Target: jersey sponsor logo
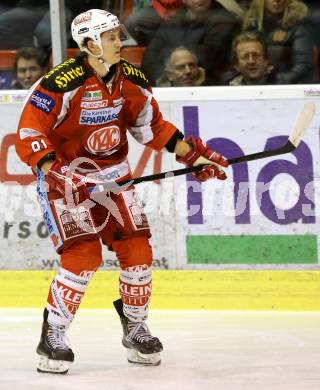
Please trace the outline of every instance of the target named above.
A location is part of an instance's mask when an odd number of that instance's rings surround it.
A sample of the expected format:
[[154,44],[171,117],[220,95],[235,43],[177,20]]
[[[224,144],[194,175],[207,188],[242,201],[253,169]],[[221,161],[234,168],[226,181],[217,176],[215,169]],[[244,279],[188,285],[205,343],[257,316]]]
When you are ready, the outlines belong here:
[[70,304],[80,304],[82,299],[84,295],[84,293],[75,291],[71,288],[68,287],[61,284],[60,286],[59,284],[58,290],[61,298],[65,301]]
[[91,216],[88,210],[86,210],[76,213],[72,213],[67,210],[64,210],[59,217],[61,222],[61,229],[64,235],[65,239],[69,239],[85,234],[90,233],[94,233],[95,231],[91,217]]
[[52,219],[50,214],[46,208],[47,208],[47,197],[46,193],[39,190],[40,187],[38,187],[38,196],[39,201],[43,214],[43,218],[46,224],[49,234],[51,235],[55,234],[55,230],[53,225],[54,221]]
[[30,104],[42,111],[46,113],[50,113],[54,107],[55,103],[54,99],[47,95],[39,91],[35,91],[32,95],[30,100]]
[[128,63],[124,62],[122,63],[124,74],[127,76],[134,76],[142,79],[147,82],[148,82],[148,80],[143,72],[142,72],[137,68]]
[[120,175],[118,170],[115,170],[111,172],[107,172],[102,174],[97,175],[97,180],[106,181],[114,180],[120,178]]
[[44,183],[45,183],[44,177],[45,177],[44,173],[38,169],[37,175],[38,177],[37,187],[37,191],[38,199],[44,220],[48,231],[56,250],[62,245],[61,238],[60,234],[51,210],[50,202],[48,201],[47,190]]
[[123,105],[124,98],[122,97],[118,98],[120,99],[114,99],[112,102],[114,107],[116,107],[120,105]]
[[79,275],[80,277],[86,279],[84,280],[89,281],[93,276],[95,272],[96,271],[89,271],[86,270],[82,271]]
[[[75,285],[79,285],[79,286],[83,287],[87,286],[88,282],[87,280],[83,280],[78,277],[78,275],[73,274],[70,275],[70,274],[65,273],[60,270],[60,271],[59,275],[66,281],[68,281]],[[86,272],[90,272],[88,271],[83,271]],[[80,277],[81,275],[81,274],[79,275]],[[93,272],[95,271],[90,271]]]
[[50,236],[53,243],[54,247],[57,247],[59,242],[59,240],[58,236],[54,233],[52,233],[51,236]]
[[43,215],[44,220],[46,224],[49,234],[51,235],[55,233],[55,230],[53,224],[54,224],[54,220],[52,220],[51,216],[48,210],[48,203],[46,191],[45,193],[40,186],[39,182],[37,188],[38,198]]
[[62,166],[61,169],[61,173],[64,174],[70,170],[68,166]]
[[95,100],[101,100],[102,98],[102,91],[100,90],[96,90],[94,91],[88,91],[84,92],[84,94],[82,100],[90,101]]
[[91,125],[104,124],[114,120],[118,120],[120,109],[121,111],[122,106],[120,106],[116,108],[108,108],[100,110],[81,110],[79,124],[84,125]]
[[77,60],[74,58],[72,58],[58,65],[48,72],[44,77],[44,79],[48,79],[52,75],[61,69],[68,66],[68,65],[73,63]]
[[88,149],[91,153],[96,154],[103,153],[112,149],[118,145],[120,141],[120,130],[118,126],[108,126],[110,127],[105,127],[97,130],[93,132],[90,136],[87,141],[87,145]]
[[54,79],[55,84],[57,84],[58,88],[65,88],[75,79],[83,76],[85,73],[83,66],[78,66],[76,67],[71,69],[65,72],[63,71]]
[[[129,166],[127,162],[126,161],[116,165],[116,169],[115,167],[108,167],[100,169],[98,171],[90,173],[87,174],[87,176],[89,183],[91,179],[96,180],[105,182],[105,181],[118,179],[128,175],[129,173]],[[99,188],[98,189],[98,185],[96,191],[94,190],[92,191],[98,192]]]
[[95,83],[95,84],[86,85],[85,88],[86,89],[94,88],[98,87],[98,84]]
[[102,100],[100,101],[92,101],[94,102],[86,101],[82,101],[80,105],[82,109],[83,108],[90,109],[103,108],[107,107],[108,103],[108,100]]
[[43,214],[43,217],[46,223],[46,225],[48,229],[48,231],[50,235],[54,233],[54,230],[50,215],[46,210]]
[[137,297],[150,296],[151,294],[152,287],[151,282],[145,285],[141,286],[136,286],[127,284],[120,281],[119,284],[119,288],[121,293],[133,297]]
[[139,265],[128,267],[125,268],[125,271],[137,273],[141,273],[148,270],[149,269],[151,268],[146,264],[142,264],[144,265]]

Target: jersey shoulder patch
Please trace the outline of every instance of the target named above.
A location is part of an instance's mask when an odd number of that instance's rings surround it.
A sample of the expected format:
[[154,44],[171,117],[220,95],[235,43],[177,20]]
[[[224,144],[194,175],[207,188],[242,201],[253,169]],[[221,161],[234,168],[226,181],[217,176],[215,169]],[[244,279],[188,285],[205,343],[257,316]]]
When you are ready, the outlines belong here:
[[127,61],[125,59],[121,58],[121,64],[122,68],[125,78],[131,81],[139,86],[143,88],[147,88],[151,85],[148,79],[144,73],[138,68],[133,65]]
[[62,93],[71,91],[76,88],[80,86],[84,83],[87,78],[91,76],[91,72],[84,60],[83,56],[79,56],[77,57],[68,59],[68,60],[58,65],[52,69],[46,74],[43,77],[40,84],[42,86],[49,91],[53,92]]

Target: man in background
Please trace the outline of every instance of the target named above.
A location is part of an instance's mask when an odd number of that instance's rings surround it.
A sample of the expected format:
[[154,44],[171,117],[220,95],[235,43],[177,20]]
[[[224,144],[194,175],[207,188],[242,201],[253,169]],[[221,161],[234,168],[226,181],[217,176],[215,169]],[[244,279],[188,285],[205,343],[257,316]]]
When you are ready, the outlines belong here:
[[172,51],[165,63],[165,71],[157,80],[155,85],[159,87],[182,86],[190,87],[188,86],[200,86],[205,84],[206,75],[204,68],[198,66],[198,59],[196,55],[185,47],[181,46]]
[[238,85],[254,85],[273,84],[277,84],[275,72],[273,66],[269,64],[267,46],[263,39],[259,34],[251,32],[247,32],[239,35],[233,40],[232,47],[232,53],[234,57],[234,67],[237,73],[238,74],[233,74],[231,79],[227,77],[227,84],[235,86]]
[[18,50],[16,55],[14,67],[16,75],[16,79],[11,86],[11,89],[29,89],[47,70],[47,59],[44,53],[33,47],[26,47]]
[[175,15],[171,16],[168,21],[163,22],[158,29],[154,37],[144,52],[141,67],[148,77],[152,86],[156,85],[156,80],[162,75],[165,70],[165,60],[171,51],[180,46],[184,46],[190,49],[197,55],[199,62],[206,70],[207,78],[211,80],[210,84],[216,84],[220,82],[220,75],[230,63],[230,58],[231,43],[235,33],[240,29],[240,19],[238,15],[230,11],[217,1],[211,0],[185,0],[183,6],[179,8]]

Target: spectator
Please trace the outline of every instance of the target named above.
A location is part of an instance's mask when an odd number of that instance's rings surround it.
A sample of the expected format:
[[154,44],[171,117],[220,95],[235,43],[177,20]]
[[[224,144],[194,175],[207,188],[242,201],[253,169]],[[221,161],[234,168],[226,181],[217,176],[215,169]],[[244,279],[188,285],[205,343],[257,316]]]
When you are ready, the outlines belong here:
[[314,44],[318,46],[320,46],[320,5],[318,0],[304,0],[307,5],[309,9],[309,13],[306,19],[305,18],[306,25],[310,27],[313,38]]
[[276,67],[278,83],[283,84],[311,82],[313,77],[313,65],[312,60],[313,42],[309,31],[301,21],[307,16],[308,12],[307,6],[299,0],[253,0],[244,17],[243,25],[244,31],[258,31],[263,35],[268,47],[270,63]]
[[234,60],[234,67],[236,71],[236,74],[233,73],[231,77],[226,76],[227,84],[235,86],[238,85],[254,85],[273,84],[277,84],[277,81],[274,67],[269,64],[268,55],[268,51],[266,43],[260,35],[252,32],[246,32],[237,36],[234,40],[232,46],[232,52]]
[[7,11],[13,6],[17,3],[17,0],[2,0],[0,6],[0,14]]
[[204,85],[206,76],[204,68],[198,66],[198,60],[196,55],[185,47],[181,46],[173,50],[169,56],[166,60],[165,65],[165,70],[162,76],[157,80],[156,85],[160,87],[181,86],[199,86]]
[[136,9],[129,17],[126,23],[127,30],[130,34],[140,46],[146,46],[150,43],[159,27],[162,22],[169,19],[169,17],[175,14],[178,8],[182,7],[182,0],[137,0]]
[[[199,59],[199,64],[205,68],[208,75],[211,79],[215,77],[217,72],[225,67],[229,62],[229,55],[233,36],[239,25],[239,19],[237,14],[228,10],[222,5],[216,1],[206,0],[184,0],[184,6],[172,17],[161,25],[144,54],[142,63],[142,67],[149,77],[149,79],[153,85],[163,72],[165,67],[164,63],[165,59],[173,49],[182,45],[187,46],[196,54]],[[238,7],[234,7],[238,10],[240,9],[235,2],[230,2]]]
[[[0,14],[0,50],[17,49],[24,47],[37,46],[49,53],[51,49],[51,29],[49,5],[49,0],[21,0],[17,1],[6,1],[7,5]],[[83,0],[80,2],[76,0],[65,0],[65,10],[66,22],[69,26],[74,15],[89,8],[99,8],[103,0]],[[72,39],[68,28],[67,35],[68,42]],[[0,4],[0,12],[2,6]]]
[[14,65],[17,79],[14,82],[11,87],[11,89],[28,89],[46,72],[47,68],[47,59],[44,53],[33,47],[26,47],[18,50],[16,56]]
[[43,17],[49,8],[49,0],[38,1],[32,0],[19,0],[15,6],[0,14],[0,49],[4,50],[7,49],[17,49],[17,48],[33,46],[34,43],[33,38],[33,33],[37,24]]

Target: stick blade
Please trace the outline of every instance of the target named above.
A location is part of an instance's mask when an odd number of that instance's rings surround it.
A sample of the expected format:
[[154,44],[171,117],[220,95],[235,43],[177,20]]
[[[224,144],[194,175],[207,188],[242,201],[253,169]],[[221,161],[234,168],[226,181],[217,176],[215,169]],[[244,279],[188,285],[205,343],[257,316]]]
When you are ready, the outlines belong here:
[[309,126],[315,114],[316,109],[316,105],[313,103],[306,103],[300,112],[293,131],[289,138],[289,141],[296,147],[298,146],[302,138]]

